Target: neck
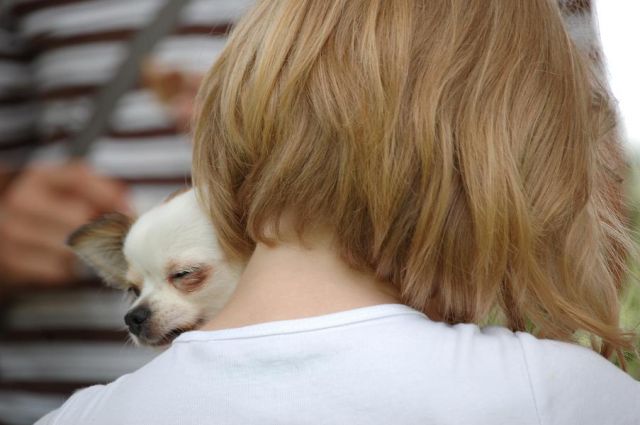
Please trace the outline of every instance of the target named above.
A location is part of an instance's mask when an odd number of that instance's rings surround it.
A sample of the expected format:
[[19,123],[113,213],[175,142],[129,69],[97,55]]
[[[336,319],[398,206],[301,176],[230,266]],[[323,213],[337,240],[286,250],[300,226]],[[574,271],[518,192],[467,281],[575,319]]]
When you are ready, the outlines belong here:
[[317,239],[310,244],[306,239],[304,244],[288,242],[272,246],[258,244],[238,282],[237,288],[227,305],[210,321],[202,329],[209,330],[232,328],[273,321],[296,319],[326,314],[379,304],[398,303],[399,299],[397,291],[391,284],[379,281],[371,274],[354,270],[341,260],[331,242],[327,240]]

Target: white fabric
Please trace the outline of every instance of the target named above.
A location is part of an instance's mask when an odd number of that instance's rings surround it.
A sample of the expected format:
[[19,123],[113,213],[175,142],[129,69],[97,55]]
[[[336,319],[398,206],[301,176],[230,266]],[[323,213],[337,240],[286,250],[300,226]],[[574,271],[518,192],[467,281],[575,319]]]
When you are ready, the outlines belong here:
[[50,50],[38,56],[34,62],[35,76],[35,86],[42,91],[80,85],[90,85],[101,84],[109,80],[119,65],[125,58],[127,54],[127,45],[121,42],[100,42],[82,44]]
[[[167,128],[172,121],[170,113],[166,106],[158,102],[155,94],[149,90],[143,89],[131,90],[121,97],[111,119],[111,129],[120,132],[132,132]],[[67,98],[47,100],[41,103],[41,115],[39,121],[39,130],[42,135],[47,136],[58,133],[74,133],[82,129],[90,115],[93,99],[89,96],[76,96]]]
[[225,46],[226,42],[226,36],[196,35],[179,35],[181,36],[168,37],[159,43],[154,49],[152,53],[154,63],[161,67],[166,69],[183,70],[187,72],[205,74],[215,62]]
[[63,407],[40,420],[36,425],[193,424],[317,424],[524,425],[533,424],[628,425],[640,423],[640,384],[588,349],[565,343],[537,339],[529,335],[495,327],[480,329],[474,325],[451,326],[431,321],[420,313],[404,305],[387,304],[305,319],[267,323],[229,330],[188,332],[176,339],[172,347],[141,369],[106,386],[95,386],[76,393]]
[[[44,35],[61,38],[81,34],[138,28],[146,24],[165,3],[165,0],[135,0],[135,7],[131,6],[131,0],[113,0],[107,1],[97,0],[43,8],[27,15],[21,23],[23,34],[30,38]],[[180,22],[181,26],[205,25],[209,26],[221,23],[236,22],[254,2],[253,0],[192,0],[190,4],[183,10]]]
[[[184,178],[186,184],[191,162],[191,146],[186,135],[171,135],[149,138],[121,138],[115,139],[104,137],[95,142],[93,149],[88,155],[87,160],[97,172],[114,177],[123,178]],[[34,151],[30,159],[30,163],[39,163],[56,164],[65,162],[68,157],[66,143],[62,142],[48,144]]]

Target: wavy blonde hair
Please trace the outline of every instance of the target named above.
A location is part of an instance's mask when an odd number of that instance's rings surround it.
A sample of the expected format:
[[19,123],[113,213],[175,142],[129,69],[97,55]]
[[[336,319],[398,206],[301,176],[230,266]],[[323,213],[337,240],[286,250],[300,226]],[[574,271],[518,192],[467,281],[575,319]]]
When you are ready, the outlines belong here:
[[274,243],[265,233],[265,225],[292,210],[301,236],[311,223],[328,224],[335,234],[342,258],[355,268],[369,271],[398,287],[404,303],[450,323],[483,321],[494,310],[502,311],[506,326],[550,338],[570,341],[579,330],[591,334],[594,348],[605,354],[631,348],[633,335],[620,329],[618,291],[627,253],[632,247],[625,225],[620,176],[625,174],[612,101],[566,33],[557,4],[549,0],[506,1],[432,0],[262,0],[235,28],[224,51],[207,76],[200,92],[200,110],[195,129],[194,178],[219,233],[222,246],[231,259],[246,260],[258,242]]

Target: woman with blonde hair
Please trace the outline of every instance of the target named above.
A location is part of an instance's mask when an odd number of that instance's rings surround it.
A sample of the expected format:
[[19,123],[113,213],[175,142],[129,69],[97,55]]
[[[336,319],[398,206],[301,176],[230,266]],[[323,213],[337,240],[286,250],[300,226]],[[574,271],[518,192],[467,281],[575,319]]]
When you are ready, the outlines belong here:
[[[92,387],[73,396],[61,409],[42,419],[41,424],[309,423],[422,424],[640,424],[640,385],[604,358],[632,350],[635,336],[618,325],[618,294],[625,258],[632,247],[624,222],[619,176],[624,173],[610,96],[566,32],[558,5],[551,1],[273,0],[260,2],[233,31],[227,47],[201,86],[194,161],[195,182],[230,260],[246,266],[231,301],[203,330],[184,333],[155,362],[105,387]],[[491,314],[503,319],[505,327],[479,327]],[[578,335],[589,337],[591,349],[573,343]]]

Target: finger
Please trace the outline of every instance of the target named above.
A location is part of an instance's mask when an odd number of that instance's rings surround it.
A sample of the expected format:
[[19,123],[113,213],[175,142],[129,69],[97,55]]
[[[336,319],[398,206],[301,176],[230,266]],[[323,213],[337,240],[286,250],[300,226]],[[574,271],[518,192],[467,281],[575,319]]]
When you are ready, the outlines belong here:
[[87,201],[100,211],[104,212],[117,210],[122,211],[131,210],[126,195],[126,186],[112,179],[98,175],[82,162],[72,162],[59,167],[44,167],[34,170],[34,179],[39,180],[37,186],[60,193],[75,195]]
[[185,131],[190,128],[191,120],[193,116],[194,106],[193,98],[186,96],[179,96],[172,105],[172,112],[175,120],[181,130]]
[[74,193],[82,199],[86,200],[92,204],[92,206],[100,212],[106,212],[117,211],[125,213],[131,213],[132,209],[131,204],[128,198],[127,189],[125,185],[114,180],[91,173],[88,173],[82,183],[74,186]]
[[95,213],[94,207],[85,201],[70,197],[64,198],[58,195],[42,192],[26,192],[13,198],[6,206],[5,226],[10,226],[14,223],[26,222],[41,231],[48,229],[62,235],[70,232],[89,221]]
[[3,253],[3,263],[2,268],[8,282],[14,286],[31,285],[54,285],[69,284],[74,281],[74,275],[72,266],[70,261],[53,256],[47,256],[31,250],[24,250],[19,247],[14,247],[10,253]]
[[201,84],[204,77],[201,73],[189,73],[185,79],[185,83],[184,85],[186,90],[189,90],[191,94],[195,97],[199,89]]
[[52,166],[46,165],[39,165],[28,169],[25,173],[25,178],[38,182],[36,186],[41,187],[45,186],[42,182],[46,183],[46,187],[50,189],[55,189],[59,191],[65,191],[74,186],[85,177],[89,173],[89,169],[87,165],[80,161],[74,161],[61,165]]
[[20,249],[24,251],[35,251],[42,255],[50,256],[63,259],[69,259],[73,257],[73,253],[65,244],[66,239],[69,232],[48,226],[43,228],[33,225],[27,221],[20,221],[14,222],[9,226],[3,226],[1,234],[3,238],[2,245],[6,246],[10,249]]

